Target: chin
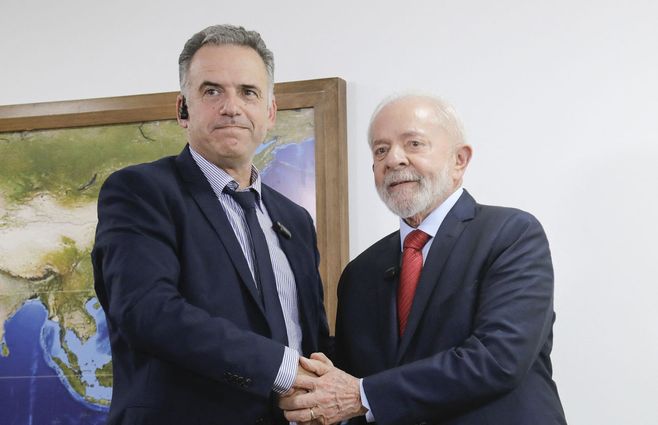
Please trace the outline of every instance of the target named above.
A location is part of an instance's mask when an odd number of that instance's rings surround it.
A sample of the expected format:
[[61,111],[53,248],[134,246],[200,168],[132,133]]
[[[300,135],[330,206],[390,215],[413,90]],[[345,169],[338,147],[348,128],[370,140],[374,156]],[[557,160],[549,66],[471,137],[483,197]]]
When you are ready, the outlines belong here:
[[388,198],[392,200],[394,203],[398,204],[402,203],[407,204],[417,198],[419,192],[416,188],[405,186],[399,185],[397,186],[389,187],[387,190]]

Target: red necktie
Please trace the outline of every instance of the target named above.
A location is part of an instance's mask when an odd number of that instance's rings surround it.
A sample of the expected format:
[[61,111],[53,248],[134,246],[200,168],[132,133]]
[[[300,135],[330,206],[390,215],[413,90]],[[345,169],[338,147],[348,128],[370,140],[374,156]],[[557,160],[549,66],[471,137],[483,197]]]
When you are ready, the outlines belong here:
[[400,337],[404,333],[411,308],[415,292],[423,265],[422,248],[430,238],[429,235],[420,230],[415,230],[408,234],[404,241],[402,259],[400,278],[397,295],[397,307]]

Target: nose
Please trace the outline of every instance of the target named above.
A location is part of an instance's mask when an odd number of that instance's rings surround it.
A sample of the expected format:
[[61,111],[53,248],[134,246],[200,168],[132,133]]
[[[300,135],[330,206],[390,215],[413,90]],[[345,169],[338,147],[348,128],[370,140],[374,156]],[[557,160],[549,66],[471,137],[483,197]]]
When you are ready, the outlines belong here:
[[409,162],[406,153],[402,147],[395,145],[391,145],[385,159],[385,164],[387,168],[392,169],[397,169],[409,165]]
[[235,116],[240,114],[240,108],[239,104],[240,100],[238,96],[234,93],[226,92],[219,106],[219,113],[222,115],[231,116]]

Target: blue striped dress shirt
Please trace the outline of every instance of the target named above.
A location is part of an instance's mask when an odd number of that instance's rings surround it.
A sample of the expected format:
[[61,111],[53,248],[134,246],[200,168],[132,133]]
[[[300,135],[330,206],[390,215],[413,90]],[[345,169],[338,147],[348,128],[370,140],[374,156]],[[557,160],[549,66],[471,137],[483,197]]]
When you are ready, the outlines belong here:
[[[277,236],[272,227],[272,221],[263,202],[261,202],[261,179],[257,169],[252,164],[251,177],[251,185],[247,190],[251,188],[258,194],[256,213],[267,242],[275,277],[277,290],[282,309],[287,332],[289,346],[285,347],[284,356],[272,389],[278,393],[282,393],[290,389],[296,375],[301,347],[302,334],[299,316],[297,291],[294,276],[287,258],[281,248]],[[255,282],[255,259],[250,235],[242,207],[229,195],[223,192],[226,186],[234,190],[238,189],[238,183],[226,172],[208,161],[191,147],[189,148],[193,158],[207,179],[227,216],[231,226],[238,240]]]

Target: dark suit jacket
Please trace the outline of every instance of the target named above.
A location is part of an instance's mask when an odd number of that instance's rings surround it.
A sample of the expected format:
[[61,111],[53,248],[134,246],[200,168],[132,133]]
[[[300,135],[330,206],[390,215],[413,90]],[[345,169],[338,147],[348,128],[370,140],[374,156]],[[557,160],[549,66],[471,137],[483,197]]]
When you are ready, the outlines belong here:
[[[92,255],[97,296],[107,316],[113,359],[114,386],[108,424],[264,424],[282,422],[281,412],[273,407],[272,386],[283,356],[284,346],[270,339],[270,329],[245,258],[221,205],[186,147],[178,157],[167,157],[152,163],[128,167],[111,175],[104,184],[99,197],[99,221]],[[305,354],[320,350],[330,350],[322,287],[319,275],[315,232],[312,220],[306,211],[264,184],[262,198],[273,221],[280,221],[291,231],[292,239],[278,238],[296,279]]]
[[[397,336],[396,297],[397,276],[393,274],[400,261],[400,237],[397,231],[377,242],[349,264],[343,273],[339,284],[336,347],[337,365],[357,377],[364,377],[364,389],[378,424],[403,424],[542,425],[566,423],[552,374],[550,355],[552,343],[553,305],[553,274],[549,248],[543,229],[533,216],[518,210],[477,204],[465,191],[445,219],[434,238],[420,278],[405,333],[399,341]],[[365,423],[363,416],[352,423]]]

